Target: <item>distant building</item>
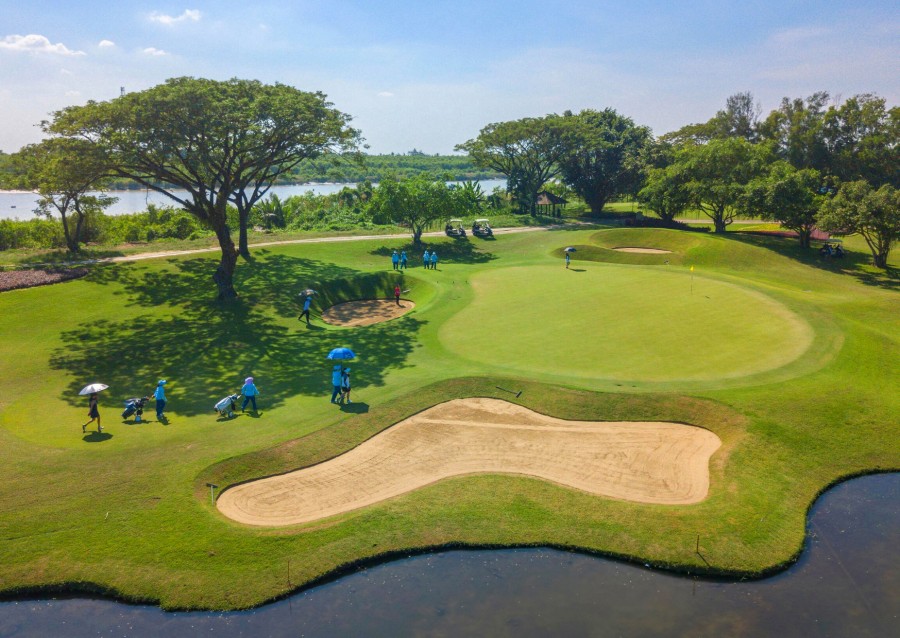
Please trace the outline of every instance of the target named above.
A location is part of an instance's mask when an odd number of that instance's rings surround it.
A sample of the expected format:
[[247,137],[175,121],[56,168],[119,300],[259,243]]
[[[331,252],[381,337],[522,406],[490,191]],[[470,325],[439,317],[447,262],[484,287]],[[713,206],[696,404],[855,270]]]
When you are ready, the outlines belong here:
[[568,201],[563,198],[547,191],[542,191],[537,194],[536,201],[536,205],[539,213],[556,217],[561,217],[561,212],[565,207]]

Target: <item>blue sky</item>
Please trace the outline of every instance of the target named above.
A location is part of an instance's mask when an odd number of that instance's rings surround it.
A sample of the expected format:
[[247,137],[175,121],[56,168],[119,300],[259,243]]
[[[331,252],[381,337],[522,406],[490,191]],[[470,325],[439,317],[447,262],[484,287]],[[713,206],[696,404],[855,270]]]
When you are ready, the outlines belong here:
[[11,152],[41,137],[37,124],[56,108],[116,98],[121,88],[136,92],[175,76],[258,79],[326,93],[337,108],[351,115],[374,153],[405,152],[415,148],[431,153],[447,153],[489,123],[570,110],[612,107],[661,134],[711,117],[732,93],[751,90],[766,114],[785,97],[801,97],[822,89],[842,98],[862,92],[875,92],[896,106],[900,87],[900,5],[895,1],[770,1],[545,1],[395,0],[383,3],[343,0],[326,2],[296,1],[81,1],[0,0],[0,150]]

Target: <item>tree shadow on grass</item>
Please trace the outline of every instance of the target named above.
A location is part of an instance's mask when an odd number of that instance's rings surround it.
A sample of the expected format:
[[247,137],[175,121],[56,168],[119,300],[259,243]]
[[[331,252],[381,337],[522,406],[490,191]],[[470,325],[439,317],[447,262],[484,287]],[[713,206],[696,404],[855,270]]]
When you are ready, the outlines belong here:
[[65,371],[73,380],[60,396],[73,405],[82,405],[76,394],[85,378],[100,379],[111,386],[111,395],[124,398],[149,394],[158,378],[166,378],[170,410],[183,415],[212,414],[213,405],[225,395],[238,391],[246,375],[255,377],[267,410],[277,407],[291,396],[325,394],[331,390],[331,363],[325,357],[333,347],[344,346],[352,348],[361,359],[356,364],[360,385],[383,385],[386,371],[404,367],[409,356],[417,346],[417,334],[425,322],[411,316],[342,333],[295,331],[278,324],[275,319],[236,301],[207,311],[162,319],[146,316],[121,321],[103,320],[82,324],[62,334],[64,345],[53,352],[49,363],[53,369]]
[[125,289],[116,293],[128,297],[123,306],[171,306],[193,317],[220,310],[230,305],[266,305],[274,309],[276,314],[284,317],[298,314],[301,303],[299,293],[317,281],[332,279],[348,279],[359,275],[360,271],[317,260],[291,257],[262,250],[253,262],[241,263],[235,273],[234,282],[240,298],[223,302],[215,301],[217,290],[211,276],[217,262],[208,258],[168,259],[169,268],[162,270],[148,270],[131,263],[116,264],[95,269],[86,277],[90,282],[101,284],[117,283]]
[[816,248],[802,248],[797,239],[738,232],[734,232],[729,235],[740,242],[771,251],[814,268],[834,273],[852,276],[862,284],[894,290],[900,290],[900,270],[892,267],[882,270],[873,267],[871,254],[848,250],[843,258],[833,258],[820,255]]
[[369,252],[373,255],[385,257],[385,268],[391,267],[389,258],[394,250],[405,250],[409,257],[410,267],[421,267],[422,257],[425,250],[437,250],[439,258],[439,266],[446,261],[453,263],[478,264],[485,263],[497,259],[494,254],[483,249],[478,245],[464,239],[458,239],[451,242],[431,243],[423,242],[422,244],[416,245],[411,242],[399,248],[382,246]]

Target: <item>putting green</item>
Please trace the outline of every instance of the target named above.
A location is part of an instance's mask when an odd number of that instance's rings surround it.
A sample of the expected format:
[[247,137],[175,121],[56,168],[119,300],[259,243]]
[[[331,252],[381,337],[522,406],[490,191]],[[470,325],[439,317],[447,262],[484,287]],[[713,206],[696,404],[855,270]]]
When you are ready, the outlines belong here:
[[564,270],[561,265],[507,268],[485,272],[471,279],[475,300],[441,327],[440,340],[453,353],[479,363],[519,373],[644,382],[699,381],[737,378],[778,368],[800,357],[811,345],[814,334],[810,326],[785,306],[764,294],[736,285],[694,275],[686,270],[591,264],[586,270]]

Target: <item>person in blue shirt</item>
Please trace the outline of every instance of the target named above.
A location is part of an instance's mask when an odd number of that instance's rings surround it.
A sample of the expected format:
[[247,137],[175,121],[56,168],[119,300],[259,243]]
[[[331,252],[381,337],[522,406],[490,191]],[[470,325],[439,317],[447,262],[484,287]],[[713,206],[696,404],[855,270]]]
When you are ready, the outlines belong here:
[[310,308],[312,299],[311,295],[307,295],[304,300],[303,309],[300,316],[299,315],[298,320],[302,320],[305,315],[307,325],[310,325]]
[[426,269],[430,268],[430,254],[427,248],[424,252],[423,257],[423,264]]
[[256,397],[260,394],[254,383],[254,377],[247,377],[241,391],[244,397],[241,408],[241,412],[244,412],[248,402],[252,402],[253,412],[257,412],[257,408]]
[[391,257],[393,268],[394,270],[398,270],[399,268],[400,257],[397,251],[398,250],[394,250]]
[[156,415],[158,420],[164,420],[164,410],[167,402],[165,394],[164,387],[168,380],[163,379],[158,381],[158,383],[153,395],[156,401]]
[[400,255],[400,269],[406,269],[407,267],[408,259],[406,251],[402,251]]
[[337,403],[337,397],[341,394],[342,378],[342,365],[334,365],[332,375],[333,393],[331,399],[331,403]]
[[436,252],[437,251],[432,251],[431,256],[431,268],[436,270],[437,268],[438,260],[438,256]]

